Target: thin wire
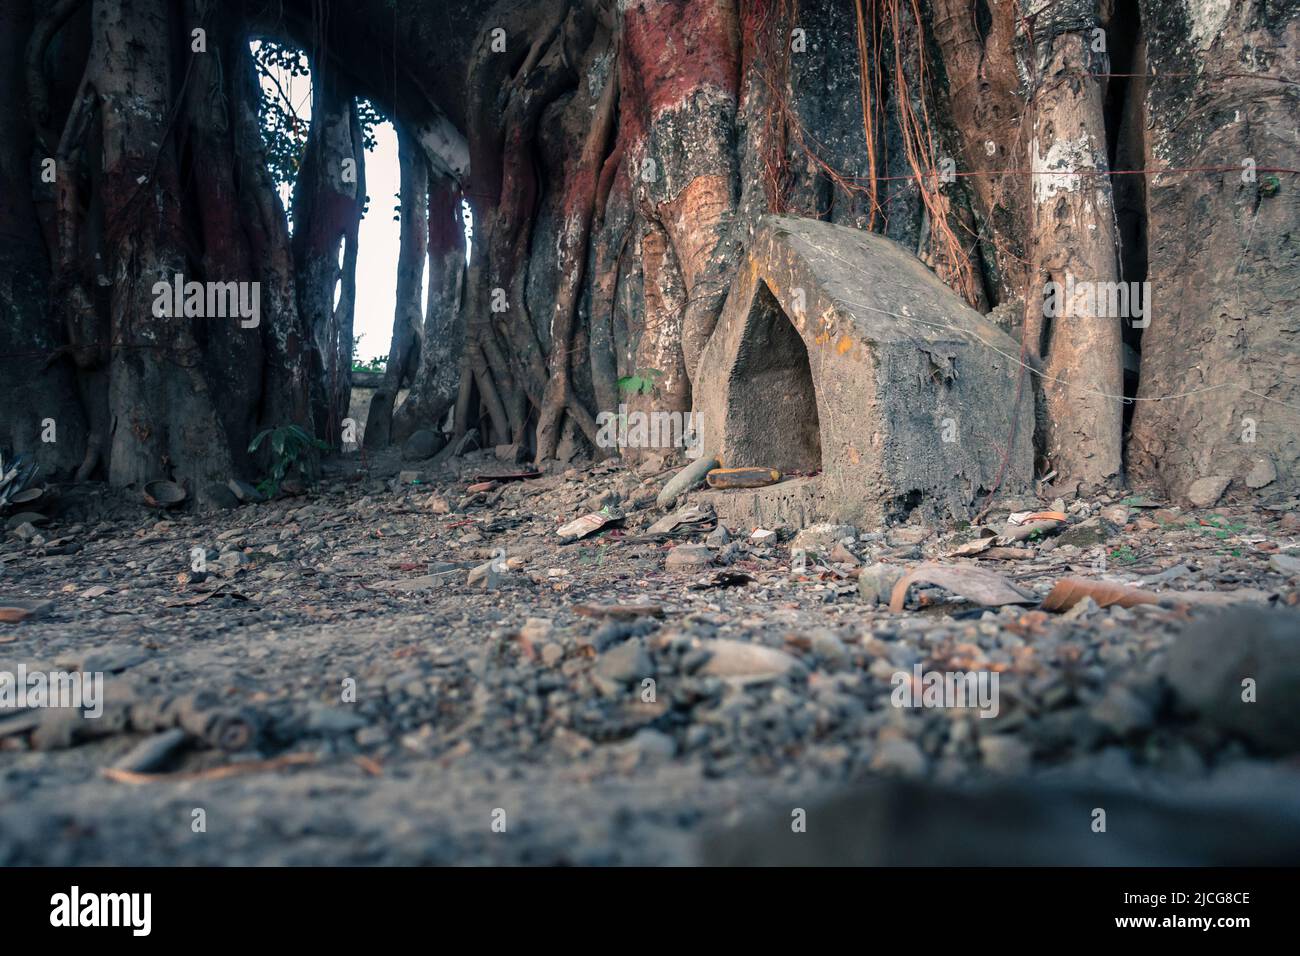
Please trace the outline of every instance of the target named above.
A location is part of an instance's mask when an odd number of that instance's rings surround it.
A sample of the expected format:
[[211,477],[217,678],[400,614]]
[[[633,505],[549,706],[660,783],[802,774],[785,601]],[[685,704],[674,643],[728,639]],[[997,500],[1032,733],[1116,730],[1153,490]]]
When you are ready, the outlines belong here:
[[[1227,388],[1237,388],[1243,392],[1285,407],[1300,410],[1300,406],[1277,399],[1232,382],[1161,396],[1133,396],[1117,395],[1077,385],[1062,377],[1050,375],[1023,361],[1020,357],[999,348],[967,330],[948,323],[934,322],[842,297],[835,297],[836,302],[892,317],[905,322],[956,333],[971,338],[991,351],[1011,360],[1034,375],[1080,393],[1127,402],[1147,401],[1152,402],[1175,400]],[[855,265],[833,251],[819,246],[819,251],[848,266]]]

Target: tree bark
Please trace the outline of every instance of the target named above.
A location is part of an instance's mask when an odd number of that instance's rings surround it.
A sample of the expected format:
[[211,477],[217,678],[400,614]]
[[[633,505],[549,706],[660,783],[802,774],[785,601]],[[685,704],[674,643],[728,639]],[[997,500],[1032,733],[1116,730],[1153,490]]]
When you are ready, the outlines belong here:
[[[207,53],[194,53],[185,85],[184,118],[177,135],[179,152],[189,158],[189,175],[204,186],[193,191],[196,208],[197,231],[196,268],[188,278],[216,282],[257,280],[247,244],[238,193],[239,162],[234,141],[236,99],[227,86],[227,67],[236,65],[249,56],[240,21],[225,14],[216,0],[186,0],[182,35],[190,37],[195,29],[205,30]],[[213,393],[223,396],[217,407],[230,443],[230,455],[238,473],[247,473],[249,462],[247,450],[257,424],[263,374],[263,352],[259,333],[232,321],[207,322],[197,339]]]
[[430,180],[428,195],[428,290],[418,368],[406,400],[398,409],[393,418],[392,441],[403,442],[416,430],[422,428],[437,430],[456,401],[460,377],[459,359],[463,346],[463,326],[460,321],[460,304],[465,272],[465,237],[461,209],[461,193],[455,181],[447,175],[433,175]]
[[[1121,476],[1122,420],[1121,318],[1103,315],[1082,291],[1118,281],[1115,221],[1103,111],[1103,80],[1093,75],[1109,73],[1106,55],[1091,48],[1098,22],[1092,0],[1054,5],[1033,16],[1034,3],[1026,3],[1022,36],[1030,69],[1028,165],[1031,171],[1030,216],[1031,271],[1028,289],[1026,333],[1043,366],[1041,385],[1046,412],[1045,451],[1060,485],[1077,484],[1096,489]],[[1044,316],[1049,281],[1058,284],[1062,293],[1049,300],[1060,315]]]
[[[176,474],[193,483],[241,466],[248,431],[293,420],[322,435],[336,430],[347,399],[356,225],[365,187],[336,175],[343,159],[361,160],[353,95],[365,95],[413,130],[434,181],[421,207],[428,253],[406,258],[390,399],[378,402],[371,444],[439,425],[454,403],[454,431],[545,460],[593,439],[593,410],[686,411],[696,368],[757,217],[776,210],[878,231],[911,249],[979,309],[998,304],[1004,325],[1016,296],[1025,296],[1024,359],[1041,387],[1043,464],[1066,486],[1096,487],[1122,478],[1123,396],[1137,390],[1128,463],[1135,478],[1178,495],[1198,476],[1225,475],[1248,487],[1291,489],[1297,468],[1295,332],[1285,311],[1297,296],[1287,237],[1292,234],[1295,82],[1278,53],[1296,45],[1294,15],[1250,2],[1141,4],[1141,19],[1103,0],[909,0],[800,5],[793,0],[499,0],[493,5],[453,4],[432,21],[420,4],[283,2],[257,28],[311,49],[317,104],[295,202],[293,242],[265,168],[244,24],[209,0],[99,0],[89,21],[74,0],[57,0],[36,24],[23,5],[6,7],[10,89],[24,73],[39,132],[57,159],[58,183],[34,183],[27,168],[32,128],[15,109],[0,109],[0,256],[13,263],[0,278],[0,336],[19,355],[57,353],[41,371],[8,360],[6,384],[63,376],[76,384],[12,387],[0,438],[32,448],[33,393],[64,395],[58,438],[85,448],[39,448],[57,468],[91,474],[102,460],[115,483]],[[253,335],[205,320],[159,321],[139,285],[180,269],[187,278],[260,281],[263,324]],[[1149,330],[1099,312],[1097,291],[1149,278],[1155,299]],[[467,271],[454,211],[462,191],[475,210],[474,251]],[[38,323],[34,306],[46,284],[31,239],[47,241],[51,319]],[[1048,282],[1075,292],[1055,316],[1044,312]],[[427,307],[409,306],[425,258],[432,273]],[[208,57],[190,51],[187,32],[197,22],[209,31]],[[409,381],[412,393],[396,415],[386,403]],[[1118,178],[1111,166],[1166,170]],[[935,181],[950,155],[958,181]],[[86,411],[78,438],[75,395]],[[38,186],[35,211],[21,187]]]
[[[350,377],[351,340],[342,343],[335,308],[335,294],[341,279],[340,252],[347,237],[355,233],[365,195],[358,192],[355,162],[360,147],[352,140],[355,130],[353,98],[326,61],[313,63],[313,120],[293,198],[294,227],[292,242],[299,312],[308,331],[312,352],[312,403],[314,420],[336,442],[340,436],[338,410],[345,383]],[[348,356],[348,372],[338,358],[344,351]]]
[[[543,461],[554,457],[559,443],[561,418],[567,406],[572,414],[584,414],[582,409],[572,410],[575,398],[570,372],[573,356],[578,299],[585,276],[589,241],[599,174],[611,139],[617,104],[618,80],[612,68],[594,105],[594,111],[581,153],[565,181],[557,256],[560,283],[556,292],[551,328],[547,383],[543,394],[537,429],[536,460]],[[589,414],[582,427],[594,438],[595,428]]]
[[1024,109],[1016,67],[1016,29],[1020,12],[1019,0],[989,0],[987,21],[982,21],[967,0],[935,0],[932,21],[935,41],[940,53],[945,106],[958,137],[960,152],[953,158],[958,180],[974,198],[973,209],[982,226],[982,250],[991,289],[999,303],[1023,294],[1026,266],[1027,207],[1023,200],[1023,181],[1014,175],[1027,153],[1022,124]]
[[737,195],[735,125],[740,73],[739,24],[736,5],[729,0],[687,3],[682,0],[650,0],[624,10],[622,79],[633,168],[640,173],[633,179],[644,214],[659,223],[670,239],[689,296],[679,335],[688,379],[694,379],[698,359],[716,324],[738,254],[731,230]]
[[1180,8],[1144,1],[1141,6],[1151,73],[1145,100],[1148,168],[1171,170],[1148,176],[1146,212],[1152,313],[1141,339],[1141,370],[1128,459],[1135,479],[1181,497],[1197,478],[1227,476],[1236,488],[1294,492],[1300,485],[1300,328],[1295,318],[1300,291],[1295,242],[1300,206],[1295,174],[1266,172],[1300,168],[1294,118],[1300,110],[1300,81],[1293,59],[1271,53],[1300,46],[1300,28],[1293,11],[1254,4],[1196,5],[1196,17],[1184,16]]
[[198,501],[206,501],[211,484],[223,485],[233,472],[229,440],[205,375],[199,325],[209,319],[155,315],[155,283],[171,284],[175,276],[187,274],[181,209],[174,199],[181,192],[172,133],[171,23],[165,0],[96,0],[94,7],[95,43],[92,53],[94,84],[101,99],[104,218],[109,225],[104,256],[109,265],[111,354],[107,405],[111,414],[108,479],[116,486],[139,486],[152,479],[167,477],[185,484]]
[[398,133],[400,174],[400,226],[399,253],[396,271],[396,300],[393,330],[383,384],[373,395],[368,414],[364,440],[366,448],[381,448],[390,443],[394,404],[399,390],[413,377],[420,358],[423,278],[429,233],[428,165],[418,142],[399,125]]
[[[0,446],[37,462],[44,477],[68,478],[82,461],[87,438],[86,420],[78,400],[74,370],[61,324],[57,319],[61,303],[47,301],[51,271],[31,194],[34,129],[18,109],[0,109]],[[33,28],[32,4],[23,0],[0,7],[0,104],[18,104],[24,100],[24,40]],[[54,168],[65,184],[76,171]]]

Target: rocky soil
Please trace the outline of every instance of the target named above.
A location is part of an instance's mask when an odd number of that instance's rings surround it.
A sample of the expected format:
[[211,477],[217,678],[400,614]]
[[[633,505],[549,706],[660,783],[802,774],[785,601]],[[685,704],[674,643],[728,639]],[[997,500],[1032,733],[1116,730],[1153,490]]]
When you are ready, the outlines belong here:
[[[673,472],[661,463],[574,467],[526,480],[491,480],[523,469],[480,452],[435,468],[386,459],[332,466],[313,493],[204,514],[160,512],[97,487],[67,488],[41,519],[12,520],[0,548],[0,607],[0,671],[77,670],[107,674],[105,716],[86,720],[74,712],[0,710],[0,864],[670,864],[700,862],[1245,862],[1300,858],[1300,502],[1266,493],[1191,510],[1137,496],[1000,502],[979,528],[725,528],[698,507],[667,531],[648,531],[669,513],[654,501]],[[894,706],[894,674],[933,671],[998,674],[997,716],[956,708]],[[1020,590],[1020,603],[983,606],[925,579],[908,589],[902,611],[886,608],[899,575],[928,562]],[[1036,606],[1063,577],[1087,578],[1086,595],[1061,613]],[[1068,517],[1018,539],[1007,515],[1047,509]],[[576,518],[603,511],[603,527],[567,543],[556,531]],[[1097,807],[1112,808],[1104,837],[1093,826]]]

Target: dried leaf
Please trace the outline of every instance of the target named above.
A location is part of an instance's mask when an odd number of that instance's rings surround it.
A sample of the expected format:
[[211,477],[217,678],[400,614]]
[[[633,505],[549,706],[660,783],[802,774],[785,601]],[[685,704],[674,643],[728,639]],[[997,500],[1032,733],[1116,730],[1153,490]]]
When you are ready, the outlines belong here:
[[1091,597],[1100,607],[1117,606],[1128,608],[1143,604],[1160,604],[1160,598],[1146,591],[1120,584],[1075,577],[1059,580],[1040,606],[1045,610],[1060,612],[1067,610],[1086,597]]
[[39,616],[48,610],[53,605],[48,601],[30,601],[6,600],[0,602],[0,622],[7,623],[18,623]]
[[958,557],[975,555],[992,547],[994,540],[992,537],[982,537],[965,543],[950,552],[950,556]]
[[911,571],[898,581],[891,593],[890,610],[897,612],[903,610],[909,587],[915,583],[927,583],[937,585],[984,606],[999,606],[1009,604],[1028,604],[1037,602],[1036,596],[1023,591],[1000,575],[980,568],[931,564],[924,564]]
[[365,755],[355,755],[353,759],[356,764],[368,775],[377,777],[383,775],[383,768],[381,764],[373,758]]

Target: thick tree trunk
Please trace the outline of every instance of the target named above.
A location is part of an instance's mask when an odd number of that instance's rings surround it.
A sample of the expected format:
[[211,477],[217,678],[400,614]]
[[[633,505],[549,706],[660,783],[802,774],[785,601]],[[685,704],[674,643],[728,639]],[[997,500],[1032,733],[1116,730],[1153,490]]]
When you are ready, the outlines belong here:
[[621,137],[615,150],[607,159],[602,175],[602,183],[609,182],[598,190],[596,204],[599,221],[595,237],[588,347],[591,385],[597,413],[617,411],[618,352],[616,330],[616,296],[632,231],[633,210],[625,149]]
[[[19,109],[5,108],[0,110],[0,445],[38,463],[45,477],[68,477],[82,461],[87,439],[85,418],[78,400],[72,361],[64,347],[68,343],[57,317],[62,309],[46,307],[51,271],[32,196],[33,129]],[[18,104],[24,101],[24,41],[33,26],[31,3],[18,0],[0,7],[0,104]],[[76,171],[56,168],[50,171],[67,181]]]
[[[630,378],[637,384],[622,397],[630,413],[685,412],[690,410],[690,384],[686,374],[682,325],[688,302],[688,293],[681,269],[666,231],[653,221],[646,224],[638,249],[643,275],[644,316],[641,333],[636,345]],[[634,461],[644,456],[644,449],[630,448],[622,453]]]
[[[544,390],[537,429],[536,460],[543,461],[554,457],[559,444],[561,419],[567,406],[573,414],[587,417],[580,425],[590,436],[595,434],[594,421],[575,399],[570,373],[573,359],[578,300],[586,272],[589,240],[599,174],[610,142],[616,113],[618,78],[612,70],[606,77],[602,91],[594,103],[593,114],[581,153],[567,175],[564,187],[556,265],[560,275],[550,327],[550,349],[547,384]],[[581,115],[586,115],[586,99],[580,94],[576,101],[582,108]]]
[[175,276],[187,274],[180,206],[175,199],[181,193],[172,133],[170,21],[165,0],[96,0],[94,7],[95,44],[92,54],[94,85],[100,97],[103,128],[103,207],[108,229],[105,246],[111,284],[110,324],[111,340],[108,397],[110,416],[109,479],[115,486],[137,486],[161,476],[183,482],[201,502],[214,482],[223,485],[233,472],[228,436],[206,376],[199,338],[202,322],[239,320],[156,315],[157,288],[171,287]]
[[733,0],[648,0],[624,10],[622,74],[625,122],[630,124],[628,144],[638,198],[644,214],[663,226],[678,261],[688,297],[680,335],[687,376],[693,380],[700,354],[715,326],[738,257],[731,229],[737,198],[735,126],[740,73],[739,20]]
[[460,321],[460,303],[465,273],[465,237],[461,211],[461,193],[454,180],[444,175],[433,175],[430,180],[428,195],[428,291],[418,369],[406,400],[394,415],[391,439],[402,443],[418,428],[439,429],[456,400],[460,377],[459,359],[463,346],[463,327]]
[[[1022,33],[1030,75],[1027,161],[1031,172],[1030,215],[1031,272],[1029,281],[1026,332],[1042,363],[1042,392],[1046,411],[1045,450],[1060,485],[1077,483],[1098,488],[1121,475],[1122,422],[1121,317],[1103,314],[1095,292],[1118,281],[1114,203],[1110,185],[1101,78],[1092,75],[1109,73],[1107,56],[1093,48],[1098,23],[1092,0],[1054,5],[1025,20]],[[1036,4],[1026,3],[1027,15]]]
[[[238,193],[240,161],[235,150],[233,112],[238,106],[228,87],[227,66],[241,63],[249,56],[240,21],[231,18],[215,0],[186,0],[183,35],[192,36],[193,29],[205,30],[207,53],[193,53],[184,106],[186,122],[177,138],[180,154],[189,157],[189,175],[204,186],[194,191],[199,248],[193,280],[217,282],[251,282],[257,279],[245,235]],[[208,321],[197,337],[213,393],[222,396],[217,408],[230,443],[230,454],[239,473],[247,473],[247,448],[257,424],[263,374],[262,348],[259,331],[244,328],[236,321]]]
[[1146,208],[1152,314],[1141,340],[1141,372],[1129,456],[1133,476],[1179,496],[1198,478],[1229,477],[1236,487],[1296,491],[1300,483],[1300,324],[1296,320],[1300,283],[1295,236],[1300,217],[1300,196],[1293,171],[1300,167],[1295,118],[1300,111],[1300,81],[1293,58],[1270,52],[1300,48],[1300,26],[1292,10],[1236,0],[1231,3],[1141,4],[1151,73],[1146,96],[1147,168],[1172,170],[1149,176]]
[[[104,459],[115,482],[174,473],[196,482],[239,465],[249,430],[293,420],[332,440],[346,402],[361,166],[353,94],[367,96],[415,131],[434,182],[420,208],[428,254],[405,255],[389,398],[376,404],[370,444],[440,425],[454,401],[454,431],[546,460],[594,440],[594,410],[686,411],[693,378],[753,224],[765,211],[791,212],[878,231],[912,250],[979,309],[1025,297],[1024,362],[1040,374],[1043,455],[1062,484],[1095,487],[1121,478],[1124,395],[1138,391],[1129,462],[1133,475],[1178,495],[1197,477],[1224,475],[1252,487],[1291,488],[1298,462],[1294,333],[1279,312],[1296,298],[1287,244],[1297,209],[1288,184],[1297,160],[1287,124],[1297,87],[1277,52],[1296,45],[1294,15],[1247,1],[1142,3],[1141,17],[1106,0],[909,0],[800,5],[793,0],[569,0],[452,4],[440,20],[415,4],[279,5],[260,27],[311,48],[317,104],[297,194],[292,255],[283,211],[265,170],[243,25],[209,0],[99,0],[90,32],[72,0],[58,0],[36,25],[10,4],[11,36],[32,36],[23,61],[36,120],[58,163],[58,184],[41,184],[55,323],[37,324],[32,305],[43,287],[24,195],[7,189],[0,215],[0,254],[13,260],[0,289],[6,339],[16,348],[66,355],[38,374],[75,376],[88,422],[82,474]],[[263,323],[256,334],[192,319],[154,321],[140,284],[179,270],[194,278],[261,282]],[[1118,282],[1152,281],[1151,328],[1108,310]],[[31,129],[5,110],[0,175],[19,184]],[[32,397],[43,385],[15,390],[0,438],[31,447]],[[455,210],[462,189],[475,210],[474,256],[466,273]],[[186,33],[196,22],[208,29],[209,53],[192,53]],[[427,307],[418,307],[418,271],[427,257],[432,281]],[[96,53],[82,79],[78,38],[90,33]],[[1114,179],[1111,166],[1167,170]],[[396,415],[390,401],[407,381],[412,394]],[[42,448],[66,470],[79,456]]]
[[420,358],[422,307],[421,299],[428,238],[428,165],[419,143],[403,128],[398,128],[400,176],[400,243],[396,274],[396,301],[392,336],[383,384],[372,397],[368,413],[364,441],[367,448],[381,448],[390,443],[394,404],[399,390],[413,378]]
[[[354,107],[351,111],[351,140],[354,151],[357,213],[349,219],[344,237],[344,250],[341,270],[339,299],[335,307],[333,324],[336,330],[336,347],[327,372],[327,381],[331,414],[330,422],[342,422],[347,415],[351,400],[352,378],[352,359],[357,299],[357,268],[359,252],[359,226],[366,198],[365,155],[364,141],[358,112]],[[339,436],[330,436],[331,443]]]
[[1023,294],[1026,274],[1024,241],[1027,231],[1024,181],[1013,172],[1023,167],[1025,151],[1021,125],[1024,112],[1015,58],[1016,28],[1020,13],[1019,0],[990,0],[987,20],[966,0],[934,0],[933,35],[941,53],[942,85],[946,92],[942,99],[957,135],[960,149],[953,158],[953,173],[974,199],[973,208],[981,224],[982,250],[989,285],[999,303]]
[[264,316],[261,328],[266,370],[259,427],[271,427],[295,422],[313,435],[318,431],[311,404],[312,380],[311,352],[308,334],[298,309],[297,290],[286,213],[267,168],[256,106],[258,85],[251,57],[245,56],[235,73],[232,96],[237,104],[236,153],[241,163],[240,204],[252,262],[257,266],[264,307]]
[[[327,62],[314,64],[313,120],[293,198],[294,228],[292,242],[299,312],[311,338],[313,371],[312,400],[314,419],[335,443],[340,435],[339,407],[350,370],[351,340],[342,343],[335,308],[335,294],[341,279],[340,252],[346,237],[355,234],[364,198],[358,191],[356,128],[353,100]],[[347,353],[349,371],[344,370],[338,356]]]

